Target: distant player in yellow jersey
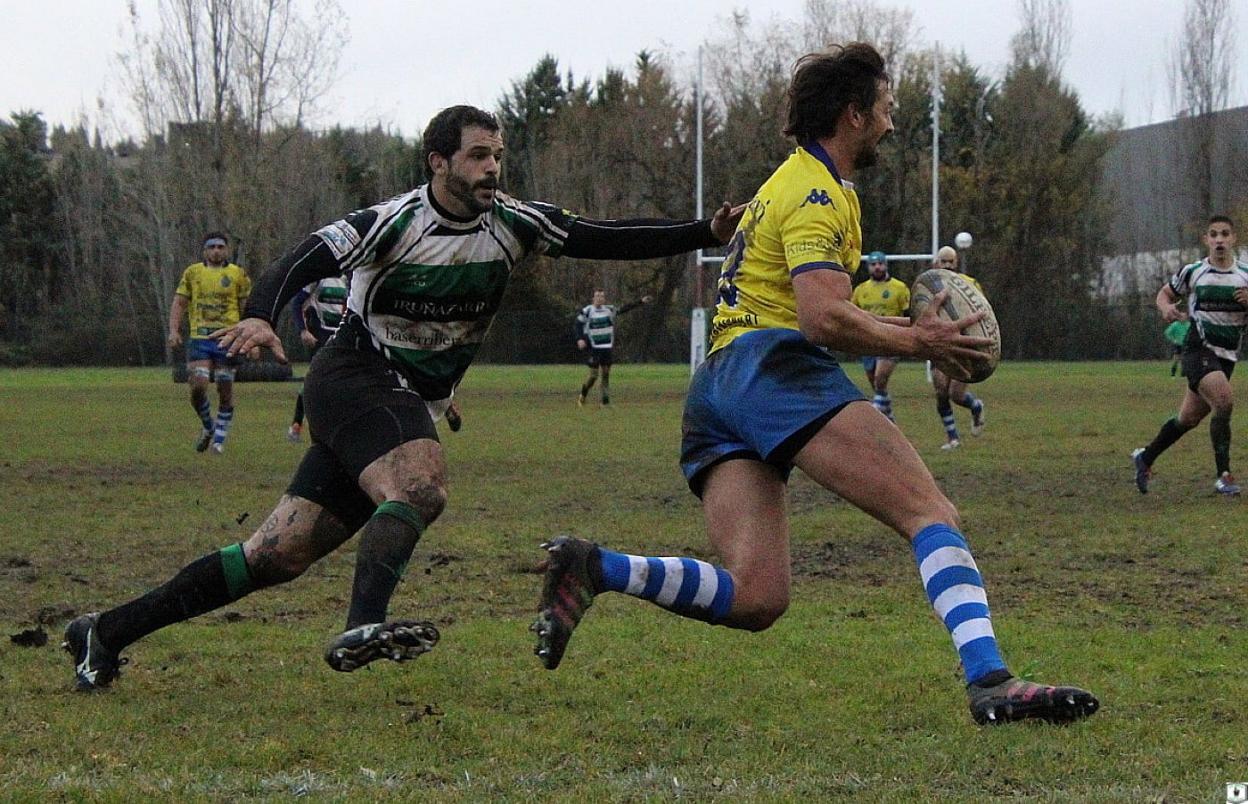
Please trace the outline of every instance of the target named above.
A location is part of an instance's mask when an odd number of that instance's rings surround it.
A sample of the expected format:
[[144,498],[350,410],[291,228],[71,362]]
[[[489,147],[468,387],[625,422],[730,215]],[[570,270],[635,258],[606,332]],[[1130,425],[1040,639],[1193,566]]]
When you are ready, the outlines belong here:
[[[235,361],[210,337],[210,333],[237,323],[251,288],[251,282],[243,268],[229,261],[227,236],[220,232],[210,232],[203,242],[203,262],[193,264],[185,269],[173,298],[169,321],[168,346],[173,349],[182,343],[181,324],[189,311],[190,335],[187,345],[188,380],[191,402],[202,424],[202,430],[195,449],[201,453],[211,447],[215,454],[221,454],[233,417],[233,386]],[[219,402],[215,426],[208,397],[208,386],[214,370]]]
[[[972,419],[971,433],[975,436],[981,435],[985,426],[984,402],[970,391],[965,383],[951,378],[932,365],[931,376],[937,402],[937,410],[945,430],[946,442],[941,446],[941,450],[951,450],[960,447],[961,443],[952,406],[956,404],[971,411]],[[952,246],[944,246],[938,251],[935,263],[936,267],[958,272],[975,286],[982,294],[983,290],[976,278],[959,271],[959,254]]]
[[[910,297],[909,287],[903,282],[890,276],[886,256],[882,251],[872,251],[867,258],[870,278],[854,288],[851,300],[857,307],[878,316],[887,317],[905,317],[909,315]],[[863,356],[862,361],[868,380],[874,391],[873,405],[891,421],[893,417],[888,385],[889,380],[898,360],[896,356]]]
[[596,594],[611,591],[643,598],[679,615],[739,629],[762,632],[789,607],[791,571],[785,485],[792,466],[898,532],[911,543],[928,598],[952,637],[966,675],[972,715],[979,724],[1031,718],[1065,722],[1091,714],[1099,706],[1094,695],[1074,687],[1051,687],[1013,678],[999,654],[982,581],[958,524],[958,515],[902,432],[862,397],[829,351],[898,355],[969,364],[986,340],[960,334],[980,316],[947,322],[936,317],[944,292],[917,321],[873,315],[852,305],[850,273],[860,262],[859,203],[851,181],[857,171],[876,162],[878,142],[892,129],[893,96],[882,58],[872,46],[859,43],[804,57],[797,63],[789,90],[786,132],[799,147],[758,190],[736,231],[720,277],[711,354],[692,379],[683,418],[682,467],[691,488],[702,500],[709,539],[723,566],[688,557],[647,557],[614,552],[587,541],[562,537],[551,543],[543,600],[555,600],[535,625],[548,668],[557,665],[572,632]]

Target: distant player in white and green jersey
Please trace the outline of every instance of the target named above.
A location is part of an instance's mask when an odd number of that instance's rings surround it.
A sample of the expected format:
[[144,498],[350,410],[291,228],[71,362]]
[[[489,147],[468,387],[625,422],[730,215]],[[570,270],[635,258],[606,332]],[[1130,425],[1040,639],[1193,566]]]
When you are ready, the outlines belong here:
[[[1229,217],[1218,214],[1210,218],[1202,239],[1209,253],[1203,260],[1183,267],[1160,288],[1154,303],[1166,323],[1187,319],[1191,322],[1181,353],[1182,373],[1188,384],[1176,416],[1167,420],[1151,443],[1132,452],[1137,489],[1143,494],[1149,490],[1153,465],[1158,456],[1211,413],[1210,430],[1215,466],[1215,491],[1220,495],[1235,496],[1241,491],[1230,470],[1231,422],[1233,395],[1230,381],[1248,318],[1248,264],[1237,258],[1235,226]],[[1186,297],[1186,311],[1179,304]]]
[[588,377],[581,387],[577,405],[583,405],[601,370],[601,405],[610,405],[609,386],[615,340],[615,330],[617,317],[653,300],[649,294],[618,308],[608,303],[604,289],[595,289],[591,304],[583,308],[577,315],[574,330],[578,349],[587,352]]
[[[323,278],[309,285],[299,292],[291,303],[292,318],[301,341],[313,357],[338,329],[345,315],[348,290],[347,282],[342,276]],[[288,440],[295,444],[301,441],[304,417],[304,402],[302,388],[297,396],[292,422],[287,433]]]
[[388,604],[422,532],[439,517],[446,503],[446,466],[434,421],[448,409],[453,392],[481,346],[516,266],[529,256],[632,260],[669,256],[728,242],[742,211],[724,204],[710,220],[627,219],[589,220],[555,205],[517,200],[498,189],[505,142],[495,115],[467,105],[441,111],[430,122],[421,140],[428,183],[319,228],[260,277],[241,321],[212,334],[231,357],[267,348],[286,359],[272,324],[299,289],[326,277],[351,274],[345,321],[309,366],[304,391],[312,442],[276,508],[249,539],[206,554],[145,595],[99,614],[83,614],[68,625],[65,642],[74,659],[77,687],[86,691],[108,685],[118,674],[121,650],[155,630],[222,607],[256,590],[292,580],[361,530],[345,631],[331,641],[324,658],[333,670],[348,672],[381,658],[402,661],[421,655],[437,642],[438,630],[426,620],[388,620]]

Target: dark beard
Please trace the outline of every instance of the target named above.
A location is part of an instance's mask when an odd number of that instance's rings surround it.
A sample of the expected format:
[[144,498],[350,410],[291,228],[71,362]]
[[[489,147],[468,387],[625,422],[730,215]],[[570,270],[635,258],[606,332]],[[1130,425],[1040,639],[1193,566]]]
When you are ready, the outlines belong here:
[[878,163],[879,157],[878,144],[865,146],[855,157],[853,161],[855,170],[872,167]]
[[464,204],[466,208],[475,214],[482,214],[488,212],[492,207],[492,200],[483,204],[474,194],[475,187],[489,187],[497,190],[497,182],[483,181],[474,187],[460,177],[453,175],[448,176],[446,186],[451,195]]

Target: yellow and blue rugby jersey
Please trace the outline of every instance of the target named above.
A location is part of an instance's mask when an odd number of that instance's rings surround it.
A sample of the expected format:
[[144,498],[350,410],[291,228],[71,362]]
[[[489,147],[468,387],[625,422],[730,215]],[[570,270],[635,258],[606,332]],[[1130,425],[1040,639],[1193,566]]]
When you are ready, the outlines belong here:
[[746,210],[729,247],[718,282],[718,301],[711,330],[712,353],[746,332],[770,328],[798,329],[792,277],[809,270],[830,269],[852,272],[860,262],[862,243],[859,201],[851,183],[842,181],[830,157],[818,143],[803,143],[760,188]]
[[190,338],[204,338],[214,331],[237,323],[251,289],[251,281],[241,266],[231,263],[221,267],[210,267],[201,262],[186,267],[176,290],[176,294],[188,298]]
[[901,317],[908,309],[910,304],[910,289],[904,282],[895,278],[890,278],[883,281],[869,279],[854,288],[851,299],[854,305],[877,316]]

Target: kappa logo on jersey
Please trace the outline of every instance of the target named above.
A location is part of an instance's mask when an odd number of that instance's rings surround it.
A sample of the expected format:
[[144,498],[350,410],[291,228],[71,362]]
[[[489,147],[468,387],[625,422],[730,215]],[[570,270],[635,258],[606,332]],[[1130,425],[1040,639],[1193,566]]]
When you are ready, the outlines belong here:
[[890,298],[892,292],[888,290],[884,290],[882,294],[882,298],[886,299]]
[[220,279],[220,285],[224,288],[228,288],[231,284],[231,278],[227,275],[223,275]]
[[805,207],[808,204],[818,204],[822,206],[832,205],[835,209],[835,204],[829,196],[826,190],[818,189],[812,189],[809,194],[802,203],[801,207]]
[[316,233],[329,247],[336,258],[341,259],[351,251],[360,241],[360,236],[354,227],[345,221],[338,221],[319,229]]

